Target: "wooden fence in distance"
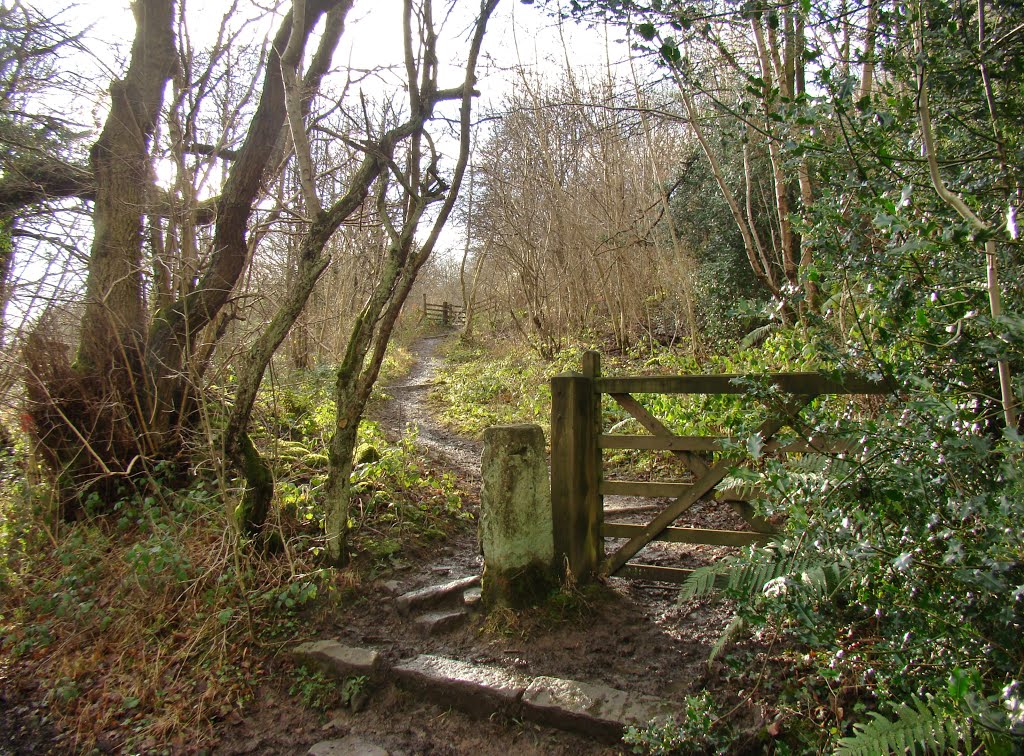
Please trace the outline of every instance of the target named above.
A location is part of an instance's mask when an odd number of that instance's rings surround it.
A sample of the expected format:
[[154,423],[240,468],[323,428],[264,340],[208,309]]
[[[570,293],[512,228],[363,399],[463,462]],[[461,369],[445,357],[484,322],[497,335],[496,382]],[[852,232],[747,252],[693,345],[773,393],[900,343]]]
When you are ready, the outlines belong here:
[[[445,301],[438,303],[429,302],[425,294],[423,300],[423,313],[422,318],[428,322],[445,327],[464,325],[466,321],[466,307],[462,304],[457,304]],[[474,308],[474,315],[482,315],[494,309],[494,303],[491,299],[475,303]]]
[[429,302],[424,294],[423,307],[423,319],[434,324],[446,327],[464,324],[466,312],[464,305],[451,303],[447,301],[436,303]]

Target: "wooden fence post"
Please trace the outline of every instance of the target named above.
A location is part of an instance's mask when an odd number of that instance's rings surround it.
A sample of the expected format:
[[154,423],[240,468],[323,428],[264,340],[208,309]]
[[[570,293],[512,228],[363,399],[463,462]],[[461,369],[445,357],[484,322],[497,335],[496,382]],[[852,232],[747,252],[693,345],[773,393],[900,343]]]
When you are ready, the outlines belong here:
[[562,374],[551,379],[552,406],[551,429],[551,490],[555,556],[557,566],[577,581],[586,582],[598,573],[604,557],[602,529],[603,523],[602,498],[599,492],[602,465],[598,439],[600,428],[600,404],[594,381],[599,373],[600,360],[597,352],[588,352],[584,359],[584,374]]

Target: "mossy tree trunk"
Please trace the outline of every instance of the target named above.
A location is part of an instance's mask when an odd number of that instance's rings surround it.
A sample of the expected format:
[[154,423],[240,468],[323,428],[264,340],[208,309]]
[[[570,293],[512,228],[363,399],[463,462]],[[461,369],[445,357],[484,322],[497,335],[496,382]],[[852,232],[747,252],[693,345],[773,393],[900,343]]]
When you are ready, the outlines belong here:
[[[147,205],[151,160],[150,151],[163,103],[163,93],[178,64],[173,34],[174,0],[140,0],[132,6],[137,27],[125,78],[111,82],[111,111],[89,157],[94,184],[93,237],[85,289],[85,305],[76,360],[72,365],[61,352],[50,349],[44,337],[28,341],[25,352],[29,369],[26,385],[33,422],[44,455],[61,474],[67,493],[80,494],[92,489],[106,495],[139,459],[151,455],[161,444],[150,423],[154,401],[153,385],[141,368],[145,360],[147,311],[143,280],[143,215]],[[82,496],[65,496],[64,515],[71,518],[80,515]]]
[[[350,7],[352,0],[305,0],[302,21],[294,30],[291,12],[285,17],[268,53],[259,100],[240,148],[234,152],[221,195],[216,200],[216,220],[207,264],[195,286],[159,309],[151,320],[143,280],[143,216],[153,208],[151,144],[161,115],[163,94],[177,66],[174,30],[175,0],[141,0],[133,5],[137,27],[127,74],[111,86],[111,113],[91,154],[91,184],[84,187],[94,199],[94,240],[87,269],[86,298],[80,343],[74,364],[47,345],[45,336],[30,341],[25,353],[29,369],[27,389],[36,435],[49,462],[62,475],[67,516],[77,516],[85,493],[96,491],[110,501],[120,485],[154,460],[174,460],[186,453],[183,435],[193,422],[195,393],[188,365],[198,338],[225,307],[250,258],[248,229],[253,210],[263,193],[268,170],[276,169],[286,108],[279,54],[293,37],[301,47],[325,12],[339,6]],[[216,342],[223,331],[208,335]],[[318,56],[311,69],[324,62]]]

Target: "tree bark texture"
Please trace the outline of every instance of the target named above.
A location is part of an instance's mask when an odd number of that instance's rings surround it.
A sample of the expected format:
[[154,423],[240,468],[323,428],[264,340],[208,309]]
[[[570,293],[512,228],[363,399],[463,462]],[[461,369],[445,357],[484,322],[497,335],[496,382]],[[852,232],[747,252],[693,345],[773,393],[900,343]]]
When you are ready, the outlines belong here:
[[[53,176],[47,185],[62,192],[91,190],[95,199],[94,240],[87,271],[86,306],[75,364],[46,348],[45,337],[30,342],[26,350],[29,373],[27,385],[37,436],[49,460],[62,477],[67,502],[82,500],[86,492],[99,490],[110,501],[123,479],[145,468],[148,458],[174,459],[182,452],[181,432],[194,418],[188,362],[199,333],[220,313],[245,268],[249,257],[248,223],[262,190],[287,115],[279,57],[291,37],[300,50],[324,13],[335,7],[349,8],[353,0],[308,0],[303,25],[294,30],[290,13],[283,20],[273,42],[264,75],[261,96],[242,145],[232,161],[217,208],[211,255],[196,287],[158,310],[150,323],[143,280],[144,216],[162,211],[153,207],[151,143],[158,128],[164,92],[177,66],[174,30],[174,0],[139,0],[133,6],[138,26],[126,75],[111,85],[111,112],[91,155],[91,183],[71,170],[62,182]],[[318,84],[327,69],[323,55],[315,57],[307,83]],[[18,199],[20,188],[9,184],[8,199]],[[76,516],[81,504],[74,504],[65,514]],[[325,39],[341,29],[328,24]]]
[[129,67],[125,79],[111,83],[111,110],[101,134],[90,155],[95,184],[94,236],[86,288],[86,302],[78,353],[79,368],[104,374],[118,362],[129,363],[127,356],[141,351],[146,327],[146,309],[142,281],[142,235],[150,166],[149,151],[162,104],[164,90],[175,70],[177,61],[173,30],[174,0],[141,0],[133,5],[137,26]]
[[95,204],[93,213],[94,235],[88,266],[85,307],[76,362],[72,365],[66,353],[41,334],[26,343],[26,388],[35,431],[44,455],[61,475],[65,496],[65,517],[79,516],[85,492],[98,491],[104,499],[116,491],[120,478],[143,466],[136,463],[159,444],[150,434],[150,391],[141,367],[144,355],[147,314],[142,271],[143,219],[146,212],[150,172],[150,148],[161,111],[164,91],[177,66],[173,29],[174,0],[140,0],[133,5],[137,28],[126,76],[110,84],[111,111],[90,156]]
[[[172,425],[180,410],[186,381],[182,369],[185,357],[191,353],[197,336],[224,307],[245,268],[248,257],[247,231],[251,215],[264,184],[264,179],[286,120],[285,88],[281,73],[281,56],[293,33],[292,15],[289,11],[276,33],[268,60],[261,97],[242,146],[231,166],[219,202],[210,261],[196,289],[158,312],[150,329],[146,368],[155,378],[158,414],[162,425]],[[302,46],[322,15],[335,6],[351,6],[353,0],[307,0],[302,31]]]

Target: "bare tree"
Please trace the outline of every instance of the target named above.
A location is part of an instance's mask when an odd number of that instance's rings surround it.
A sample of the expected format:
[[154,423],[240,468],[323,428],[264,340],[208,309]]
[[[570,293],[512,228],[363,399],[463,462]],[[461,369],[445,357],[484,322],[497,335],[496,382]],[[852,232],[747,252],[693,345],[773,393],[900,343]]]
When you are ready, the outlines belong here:
[[687,260],[678,245],[668,244],[658,228],[666,210],[664,188],[649,152],[657,146],[666,161],[679,151],[680,124],[671,120],[643,120],[649,105],[611,77],[585,84],[568,75],[561,84],[545,86],[523,74],[518,93],[502,104],[505,112],[480,152],[476,231],[480,246],[489,253],[489,264],[507,279],[507,305],[514,320],[540,353],[549,356],[561,348],[568,332],[608,327],[620,348],[626,348],[649,321],[649,306],[659,306],[684,294],[667,286],[665,273],[675,267],[687,269]]
[[[298,264],[274,314],[237,366],[238,386],[224,436],[224,451],[245,474],[248,486],[237,517],[243,530],[253,537],[261,532],[273,491],[271,471],[246,433],[256,394],[270,360],[298,318],[332,259],[332,241],[342,224],[364,207],[376,184],[374,218],[387,233],[384,256],[366,301],[355,316],[339,370],[335,396],[339,421],[331,444],[328,516],[328,549],[332,562],[345,562],[343,523],[347,522],[348,480],[358,423],[377,376],[392,329],[418,272],[428,258],[457,197],[468,153],[470,112],[477,60],[486,24],[498,0],[482,3],[465,63],[465,82],[449,90],[438,86],[438,34],[434,27],[432,2],[409,2],[404,5],[405,60],[409,95],[408,112],[376,133],[369,132],[357,140],[352,132],[335,135],[358,150],[362,158],[346,179],[345,190],[332,198],[338,182],[319,182],[298,84],[300,57],[292,51],[282,57],[288,113],[288,137],[296,158],[296,179],[306,217],[301,222],[304,228],[296,242]],[[439,104],[451,100],[462,101],[459,150],[451,176],[442,176],[442,157],[429,130]],[[432,227],[425,241],[417,242],[417,230],[433,209]],[[298,26],[301,15],[297,4],[293,22]],[[359,251],[360,255],[373,256],[374,248]]]
[[[450,173],[443,175],[435,140],[422,126],[411,134],[403,166],[393,162],[388,174],[399,195],[392,209],[387,207],[387,193],[381,192],[377,210],[390,238],[386,262],[375,288],[354,323],[345,355],[338,368],[335,387],[336,425],[330,447],[330,465],[327,492],[327,548],[329,560],[338,565],[347,561],[346,536],[351,494],[350,477],[358,424],[378,375],[393,328],[419,272],[433,252],[441,232],[453,211],[464,177],[470,154],[472,100],[475,94],[476,68],[487,24],[499,0],[482,0],[465,61],[463,82],[450,91],[439,87],[437,36],[431,0],[424,0],[418,8],[406,0],[404,11],[405,65],[407,74],[410,117],[425,125],[439,102],[456,96],[460,103],[458,126],[458,152]],[[428,229],[421,241],[416,236],[424,223]]]
[[[0,184],[1,210],[8,213],[45,198],[74,196],[93,199],[93,244],[87,263],[85,307],[76,359],[72,364],[42,342],[30,343],[26,353],[30,369],[28,388],[36,432],[48,459],[64,473],[68,495],[90,490],[108,491],[154,458],[175,459],[183,452],[184,435],[195,420],[195,392],[188,363],[205,337],[207,358],[224,328],[220,316],[251,257],[250,222],[270,175],[280,169],[275,161],[287,113],[280,57],[289,45],[303,46],[320,19],[333,9],[350,5],[339,0],[309,2],[298,26],[289,14],[263,55],[251,88],[229,94],[223,44],[212,52],[204,69],[189,58],[173,0],[142,0],[134,6],[137,28],[125,76],[111,84],[111,110],[87,166],[69,164],[54,155],[41,156],[30,187],[5,174]],[[180,169],[187,153],[223,161],[224,181],[216,198],[201,204],[183,188],[169,194],[154,184],[157,142],[169,133]],[[217,99],[231,102],[232,121],[248,120],[235,145],[229,136],[202,143],[197,138],[196,115],[218,86]],[[329,64],[330,34],[320,34],[323,49],[306,82],[314,91]],[[171,80],[176,80],[170,111],[164,109],[163,96]],[[156,268],[153,288],[144,272]],[[69,516],[78,510],[72,496],[68,501]],[[161,234],[162,217],[171,219]],[[169,112],[170,127],[160,129]],[[258,103],[248,108],[250,93]]]

